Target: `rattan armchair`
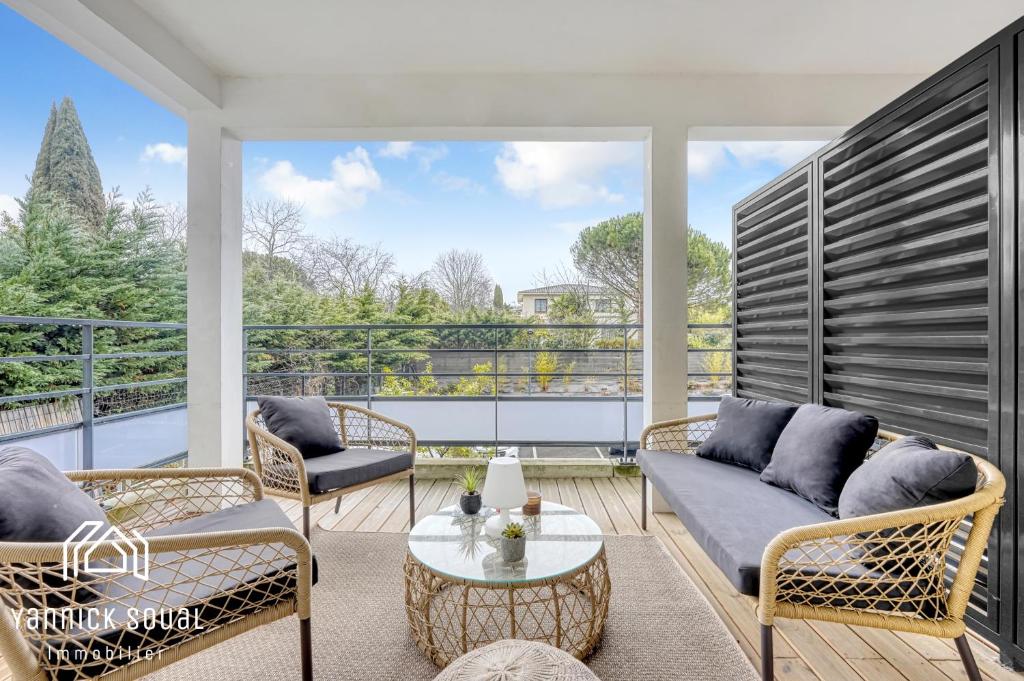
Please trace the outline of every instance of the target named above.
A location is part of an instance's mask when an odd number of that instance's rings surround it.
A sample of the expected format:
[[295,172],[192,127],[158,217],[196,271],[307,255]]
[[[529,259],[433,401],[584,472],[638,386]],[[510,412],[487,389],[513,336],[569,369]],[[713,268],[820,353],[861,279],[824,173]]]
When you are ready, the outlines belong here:
[[[808,619],[864,626],[954,639],[970,681],[982,681],[967,640],[964,616],[996,515],[1004,500],[1005,480],[998,468],[976,456],[978,483],[975,493],[954,501],[900,511],[796,527],[779,534],[768,544],[762,559],[757,615],[761,625],[762,677],[773,679],[773,623],[776,618]],[[715,428],[714,415],[654,423],[641,434],[641,445],[644,449],[692,454]],[[963,527],[969,527],[958,560],[947,561],[955,534]],[[880,430],[873,451],[900,435]],[[646,481],[644,477],[642,499],[643,526],[646,530]],[[951,564],[957,565],[950,585],[944,579]]]
[[[0,651],[15,680],[135,679],[260,625],[297,613],[300,623],[302,679],[312,680],[310,620],[312,573],[310,544],[292,527],[174,533],[180,524],[202,524],[210,512],[243,513],[263,500],[263,487],[253,472],[240,469],[180,469],[79,471],[66,474],[106,509],[108,522],[123,533],[123,538],[79,543],[92,562],[118,561],[127,550],[140,556],[148,543],[148,572],[146,580],[119,573],[90,572],[64,579],[65,545],[61,543],[0,542]],[[111,619],[99,627],[40,625],[25,613],[46,612],[94,612]],[[148,627],[159,613],[181,615],[176,624]]]
[[[339,508],[342,495],[374,485],[408,478],[410,528],[415,524],[415,480],[413,467],[354,484],[326,490],[312,489],[304,460],[297,448],[272,434],[267,428],[258,409],[247,416],[246,427],[254,466],[266,490],[275,495],[300,501],[303,508],[303,532],[308,540],[310,536],[310,510],[313,505],[334,499],[336,513]],[[372,451],[386,450],[410,453],[414,462],[416,454],[416,434],[410,426],[368,409],[340,402],[328,402],[336,429],[346,450],[361,449]]]

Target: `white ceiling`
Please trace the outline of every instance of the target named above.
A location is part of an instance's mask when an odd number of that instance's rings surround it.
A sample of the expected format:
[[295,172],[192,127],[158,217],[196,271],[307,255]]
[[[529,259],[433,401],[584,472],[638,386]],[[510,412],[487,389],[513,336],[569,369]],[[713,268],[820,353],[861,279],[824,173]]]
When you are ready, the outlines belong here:
[[923,74],[934,71],[1023,14],[1023,0],[642,0],[318,0],[134,0],[219,76],[234,77],[310,74],[457,73],[636,73]]

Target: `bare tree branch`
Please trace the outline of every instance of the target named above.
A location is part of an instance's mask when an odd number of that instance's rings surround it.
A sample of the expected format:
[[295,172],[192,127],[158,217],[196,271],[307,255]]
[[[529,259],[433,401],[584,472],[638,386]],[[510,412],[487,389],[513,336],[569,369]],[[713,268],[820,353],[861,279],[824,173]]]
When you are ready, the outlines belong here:
[[380,244],[369,246],[359,244],[347,238],[341,239],[336,237],[325,241],[318,241],[308,249],[303,257],[303,267],[321,292],[336,295],[356,295],[367,289],[373,291],[381,297],[396,274],[393,255],[382,248]]
[[272,280],[276,258],[285,258],[294,259],[307,240],[304,222],[302,218],[302,205],[293,201],[265,200],[247,200],[244,207],[243,234],[246,243],[254,250],[266,256],[267,278]]
[[490,305],[493,291],[493,281],[484,263],[482,255],[474,251],[461,251],[453,249],[440,254],[435,261],[431,273],[431,280],[434,288],[449,305],[454,312],[463,312],[468,310],[485,308]]

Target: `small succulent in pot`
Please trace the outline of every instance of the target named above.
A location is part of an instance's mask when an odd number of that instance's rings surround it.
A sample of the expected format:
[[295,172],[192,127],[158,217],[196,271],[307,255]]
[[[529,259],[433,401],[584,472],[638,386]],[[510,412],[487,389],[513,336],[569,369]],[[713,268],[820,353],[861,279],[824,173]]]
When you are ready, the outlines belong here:
[[482,499],[480,491],[480,487],[482,482],[482,475],[479,468],[470,467],[465,469],[458,479],[458,482],[462,488],[463,492],[460,498],[460,507],[463,512],[468,515],[474,515],[480,511],[482,504]]
[[526,534],[522,524],[513,522],[506,525],[501,535],[501,543],[502,557],[505,562],[510,563],[522,561],[525,557],[526,541]]

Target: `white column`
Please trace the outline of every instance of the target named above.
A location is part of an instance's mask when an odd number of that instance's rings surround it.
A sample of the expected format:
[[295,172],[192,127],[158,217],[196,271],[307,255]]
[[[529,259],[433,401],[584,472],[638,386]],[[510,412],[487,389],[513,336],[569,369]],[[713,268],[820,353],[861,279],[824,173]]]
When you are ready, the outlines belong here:
[[188,442],[190,467],[238,467],[242,461],[242,217],[241,144],[204,113],[192,113],[189,118],[188,151],[188,227],[187,231],[188,323]]
[[[683,417],[687,415],[687,244],[686,240],[687,160],[687,135],[685,126],[656,126],[645,144],[646,156],[643,262],[644,373],[644,423]],[[658,513],[670,510],[657,491],[652,489],[652,509]]]

